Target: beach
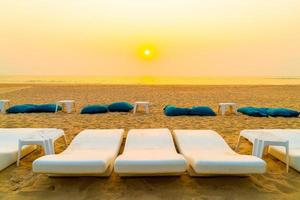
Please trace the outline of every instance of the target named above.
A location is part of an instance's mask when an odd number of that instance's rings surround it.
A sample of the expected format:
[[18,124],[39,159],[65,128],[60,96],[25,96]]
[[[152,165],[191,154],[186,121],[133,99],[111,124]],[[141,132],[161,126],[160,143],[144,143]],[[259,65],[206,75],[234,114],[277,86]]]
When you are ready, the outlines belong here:
[[[76,101],[76,112],[69,114],[60,112],[56,114],[51,113],[19,114],[0,114],[0,128],[59,128],[64,130],[70,142],[74,136],[84,129],[98,129],[123,128],[127,134],[128,129],[145,128],[195,129],[212,129],[222,135],[231,148],[235,147],[240,131],[246,129],[277,128],[300,129],[300,118],[261,118],[230,114],[225,116],[207,117],[188,116],[168,117],[163,114],[163,108],[167,105],[174,105],[183,107],[200,106],[209,106],[216,111],[219,102],[236,102],[241,106],[274,107],[284,107],[300,111],[300,85],[243,85],[239,86],[229,85],[201,85],[197,86],[189,85],[184,86],[158,85],[153,86],[147,85],[104,85],[82,84],[39,84],[0,84],[0,99],[10,99],[12,105],[30,103],[54,103],[59,100],[66,99],[72,99]],[[265,155],[264,159],[267,163],[267,173],[260,175],[254,175],[243,177],[219,177],[191,178],[187,174],[176,177],[151,177],[121,178],[114,173],[108,178],[87,177],[73,178],[49,178],[45,175],[36,174],[32,172],[31,165],[34,160],[43,155],[43,150],[37,150],[22,159],[20,167],[13,165],[0,172],[0,199],[122,199],[272,199],[300,199],[300,173],[291,168],[289,173],[285,173],[285,164],[270,155]],[[137,101],[150,101],[150,113],[146,114],[141,111],[136,114],[128,113],[111,113],[91,115],[81,115],[80,110],[83,106],[91,104],[108,104],[119,101],[127,101],[133,103]],[[251,155],[252,145],[244,140],[238,153]],[[62,140],[58,140],[55,146],[57,154],[66,148]]]

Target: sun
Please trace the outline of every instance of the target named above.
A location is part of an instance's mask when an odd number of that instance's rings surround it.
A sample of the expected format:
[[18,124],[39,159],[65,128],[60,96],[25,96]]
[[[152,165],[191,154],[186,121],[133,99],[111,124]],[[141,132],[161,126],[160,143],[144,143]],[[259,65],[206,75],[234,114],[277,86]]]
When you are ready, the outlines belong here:
[[154,56],[154,52],[153,48],[147,47],[145,48],[143,48],[141,52],[141,57],[144,59],[148,60],[152,60]]
[[151,61],[152,60],[156,58],[157,56],[157,51],[155,47],[151,44],[142,44],[144,45],[140,45],[137,49],[137,54],[140,59],[145,60]]
[[146,56],[150,56],[151,55],[151,51],[149,49],[145,49],[144,52],[145,57]]

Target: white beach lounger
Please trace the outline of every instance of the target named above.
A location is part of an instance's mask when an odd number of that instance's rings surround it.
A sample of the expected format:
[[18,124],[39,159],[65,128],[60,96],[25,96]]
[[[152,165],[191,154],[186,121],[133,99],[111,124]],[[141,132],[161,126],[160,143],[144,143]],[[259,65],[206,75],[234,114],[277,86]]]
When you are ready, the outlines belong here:
[[249,155],[242,155],[238,154],[231,149],[225,141],[219,134],[214,131],[210,130],[174,130],[174,134],[175,140],[180,152],[184,155],[189,164],[189,174],[192,176],[221,175],[234,175],[253,174],[264,173],[266,169],[266,163],[262,159]]
[[115,162],[115,173],[117,173],[121,176],[150,176],[173,175],[179,175],[185,172],[187,167],[186,161],[183,156],[177,153],[175,147],[172,137],[171,132],[167,129],[134,129],[129,131],[127,137],[125,145],[124,152],[119,156],[117,158]]
[[[240,134],[252,143],[253,143],[255,138],[257,134],[266,133],[270,133],[278,137],[289,141],[289,164],[290,166],[298,171],[300,171],[300,129],[254,129],[250,130],[242,130]],[[270,146],[268,150],[268,154],[269,153],[281,161],[285,163],[286,163],[285,151],[285,147],[275,146]]]
[[[60,129],[50,128],[0,128],[0,171],[4,169],[17,161],[18,149],[18,145],[19,139],[23,139],[26,138],[31,137],[40,133],[47,134],[49,134],[57,136],[57,138],[64,135],[64,131]],[[21,157],[23,157],[30,153],[36,149],[36,145],[27,145],[22,147]]]
[[33,171],[36,173],[40,173],[47,174],[51,176],[108,176],[111,174],[113,167],[113,163],[119,151],[122,142],[124,130],[122,129],[91,129],[89,130],[85,130],[79,133],[73,140],[66,150],[59,154],[53,155],[47,155],[39,158],[33,162]]

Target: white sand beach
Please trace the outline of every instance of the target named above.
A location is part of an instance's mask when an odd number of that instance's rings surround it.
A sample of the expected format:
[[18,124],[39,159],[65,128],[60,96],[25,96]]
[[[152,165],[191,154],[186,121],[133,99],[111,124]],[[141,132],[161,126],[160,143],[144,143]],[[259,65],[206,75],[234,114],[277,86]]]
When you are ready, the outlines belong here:
[[[206,105],[211,107],[216,111],[219,102],[237,102],[241,106],[284,107],[300,110],[300,85],[283,86],[138,86],[132,85],[128,86],[110,85],[58,85],[36,84],[32,85],[8,84],[0,84],[0,99],[11,99],[11,104],[36,103],[54,103],[58,100],[65,99],[74,99],[77,104],[77,112],[70,114],[61,113],[53,114],[0,114],[0,128],[35,127],[43,128],[50,127],[63,129],[70,140],[82,130],[90,128],[124,128],[126,132],[130,129],[137,128],[148,128],[191,129],[213,129],[223,136],[230,147],[234,149],[240,131],[244,129],[273,128],[300,128],[300,118],[260,118],[229,114],[223,117],[219,115],[215,117],[166,117],[162,111],[163,107],[169,104],[186,107],[197,105]],[[49,178],[45,175],[36,174],[32,172],[32,162],[44,154],[42,150],[37,150],[22,159],[20,167],[13,165],[0,172],[0,199],[63,199],[67,198],[78,199],[254,199],[300,199],[300,173],[292,169],[287,175],[285,171],[285,164],[270,155],[266,155],[264,159],[267,163],[267,172],[262,175],[253,175],[246,177],[221,177],[191,178],[186,174],[179,177],[151,177],[121,178],[114,173],[108,178],[85,177],[77,178]],[[91,115],[79,115],[80,108],[89,104],[107,104],[117,101],[127,101],[132,103],[138,100],[146,100],[151,102],[150,115],[139,111],[135,116],[131,113],[111,113]],[[252,145],[246,141],[242,143],[239,153],[251,154]],[[56,152],[58,153],[66,149],[62,139],[56,142]]]

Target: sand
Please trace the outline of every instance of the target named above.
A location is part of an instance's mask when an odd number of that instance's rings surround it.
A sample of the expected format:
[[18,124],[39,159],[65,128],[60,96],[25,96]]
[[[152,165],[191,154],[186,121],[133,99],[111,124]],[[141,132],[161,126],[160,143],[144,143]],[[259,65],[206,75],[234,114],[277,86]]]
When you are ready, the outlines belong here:
[[[242,106],[286,107],[300,110],[300,86],[122,86],[80,85],[15,85],[1,84],[0,89],[0,99],[11,99],[11,104],[32,103],[52,103],[61,99],[76,99],[78,111],[72,114],[59,113],[55,114],[34,114],[0,115],[0,128],[15,127],[54,127],[63,129],[70,140],[81,130],[89,128],[123,128],[127,130],[134,128],[155,128],[166,127],[172,129],[212,129],[220,133],[232,148],[235,146],[239,132],[244,129],[259,128],[300,128],[300,118],[257,118],[240,115],[234,115],[211,117],[167,117],[163,115],[162,108],[169,104],[180,106],[207,105],[216,110],[218,102],[237,102]],[[260,175],[253,175],[246,177],[226,177],[192,178],[187,175],[176,177],[128,178],[121,178],[115,174],[108,178],[83,177],[79,178],[49,178],[45,175],[34,174],[31,169],[32,161],[43,155],[43,150],[38,150],[23,158],[19,168],[13,165],[0,172],[0,199],[149,199],[296,199],[300,199],[300,173],[292,169],[289,173],[285,173],[285,165],[270,155],[264,157],[268,165],[267,173]],[[135,115],[131,113],[113,113],[93,115],[80,115],[79,111],[81,107],[88,104],[101,103],[106,104],[116,101],[126,101],[133,102],[137,100],[147,100],[151,102],[151,113],[147,115],[141,112]],[[251,143],[243,142],[239,153],[251,154]],[[56,144],[56,152],[62,152],[65,148],[63,141],[59,140]]]

